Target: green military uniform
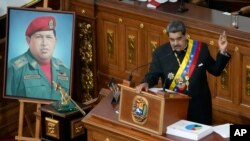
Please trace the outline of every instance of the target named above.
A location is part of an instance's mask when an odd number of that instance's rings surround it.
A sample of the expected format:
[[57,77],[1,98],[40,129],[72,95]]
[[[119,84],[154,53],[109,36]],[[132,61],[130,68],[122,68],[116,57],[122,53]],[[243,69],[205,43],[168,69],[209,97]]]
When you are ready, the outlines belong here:
[[[7,87],[6,89],[7,93],[6,94],[10,96],[14,96],[32,98],[37,98],[53,100],[60,100],[61,96],[59,92],[55,90],[54,86],[49,81],[45,75],[45,74],[38,63],[32,55],[29,49],[27,52],[16,58],[12,59],[8,65]],[[70,76],[70,70],[64,65],[62,63],[59,59],[53,58],[52,57],[52,62],[51,66],[52,70],[52,81],[53,81],[61,85],[62,88],[68,92],[69,92]]]

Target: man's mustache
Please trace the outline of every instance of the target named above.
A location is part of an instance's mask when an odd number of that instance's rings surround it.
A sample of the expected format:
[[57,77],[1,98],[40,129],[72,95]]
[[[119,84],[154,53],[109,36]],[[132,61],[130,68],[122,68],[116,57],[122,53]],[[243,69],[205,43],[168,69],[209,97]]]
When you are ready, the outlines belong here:
[[179,46],[174,46],[174,48],[180,48],[182,46],[177,45]]

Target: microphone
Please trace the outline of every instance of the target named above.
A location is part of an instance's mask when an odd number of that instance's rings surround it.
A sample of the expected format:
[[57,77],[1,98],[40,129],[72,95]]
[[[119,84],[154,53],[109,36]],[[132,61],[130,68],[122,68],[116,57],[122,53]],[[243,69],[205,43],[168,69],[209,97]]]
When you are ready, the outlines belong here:
[[165,77],[165,79],[163,83],[163,87],[162,85],[163,89],[163,92],[166,92],[166,83],[167,77]]
[[130,71],[129,75],[127,80],[123,80],[123,84],[130,87],[134,87],[136,85],[134,84],[136,83],[132,82],[133,74],[135,71],[139,69],[149,65],[150,64],[152,63],[150,62],[145,64],[144,64],[137,67]]
[[144,67],[149,65],[150,64],[152,63],[150,62],[145,64],[144,64],[137,67],[133,69],[130,73],[128,77],[128,81],[132,81],[133,73],[137,70]]
[[[144,64],[137,67],[130,71],[130,73],[127,80],[123,80],[123,84],[127,86],[133,87],[135,85],[133,81],[132,83],[133,74],[135,71],[144,67],[152,64],[152,62],[151,62]],[[171,51],[165,55],[162,56],[158,59],[161,59],[170,55],[173,54],[174,50],[172,51]]]
[[188,11],[188,7],[187,9],[184,5],[185,2],[182,0],[180,2],[180,6],[179,7],[176,11],[176,12],[181,13]]

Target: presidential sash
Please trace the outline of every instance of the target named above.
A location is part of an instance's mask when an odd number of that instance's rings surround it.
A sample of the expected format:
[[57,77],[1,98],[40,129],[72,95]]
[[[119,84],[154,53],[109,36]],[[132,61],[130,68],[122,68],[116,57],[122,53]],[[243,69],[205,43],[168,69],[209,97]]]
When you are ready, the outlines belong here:
[[185,89],[188,90],[189,81],[189,77],[190,79],[197,63],[199,55],[200,55],[201,43],[201,42],[194,40],[189,39],[188,44],[188,48],[184,58],[171,84],[169,89],[172,90],[179,92],[183,92]]

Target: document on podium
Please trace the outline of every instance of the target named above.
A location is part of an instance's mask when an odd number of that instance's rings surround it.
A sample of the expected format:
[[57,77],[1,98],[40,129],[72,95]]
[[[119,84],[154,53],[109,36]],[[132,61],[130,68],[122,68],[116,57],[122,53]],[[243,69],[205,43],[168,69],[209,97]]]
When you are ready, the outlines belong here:
[[[154,93],[163,92],[163,88],[152,87],[154,88],[150,88],[149,91]],[[170,93],[177,93],[177,92],[167,89],[165,89],[165,92]]]

